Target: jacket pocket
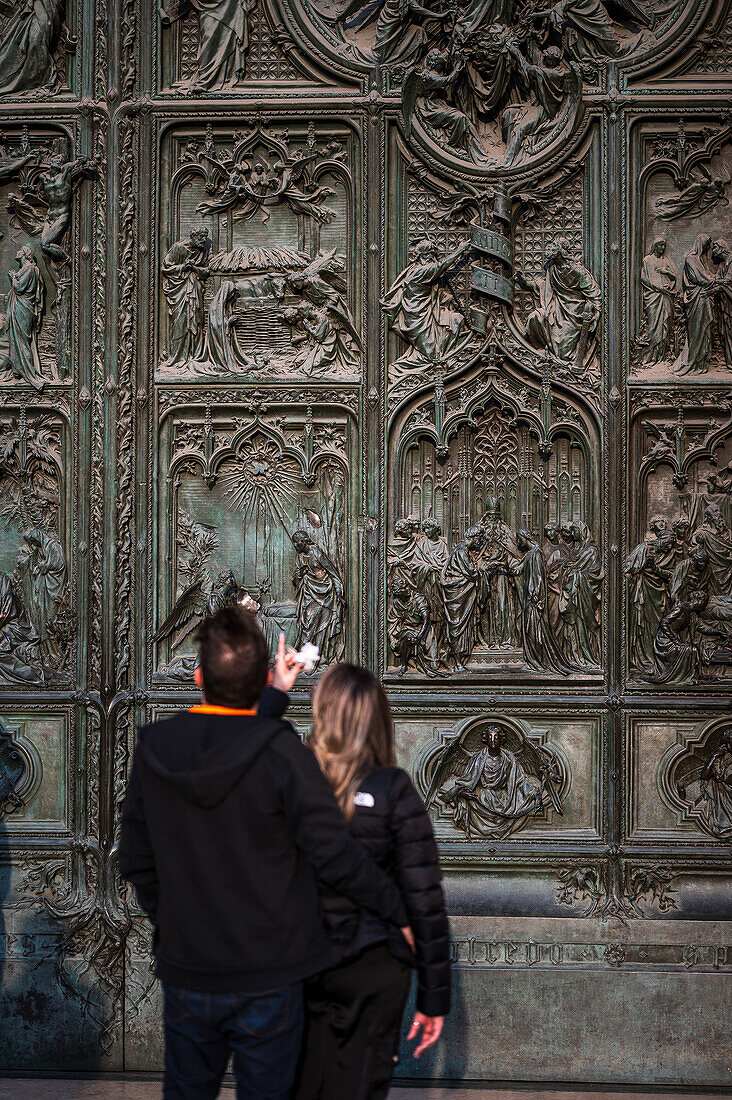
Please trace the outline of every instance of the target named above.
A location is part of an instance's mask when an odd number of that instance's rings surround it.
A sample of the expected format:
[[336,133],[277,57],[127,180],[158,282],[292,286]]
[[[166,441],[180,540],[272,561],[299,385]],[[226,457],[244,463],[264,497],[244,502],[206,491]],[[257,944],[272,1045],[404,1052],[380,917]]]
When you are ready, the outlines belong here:
[[290,1025],[292,1013],[294,990],[289,986],[281,989],[265,992],[260,995],[251,995],[247,997],[247,1002],[238,1014],[238,1023],[243,1031],[257,1038],[272,1038],[285,1031]]

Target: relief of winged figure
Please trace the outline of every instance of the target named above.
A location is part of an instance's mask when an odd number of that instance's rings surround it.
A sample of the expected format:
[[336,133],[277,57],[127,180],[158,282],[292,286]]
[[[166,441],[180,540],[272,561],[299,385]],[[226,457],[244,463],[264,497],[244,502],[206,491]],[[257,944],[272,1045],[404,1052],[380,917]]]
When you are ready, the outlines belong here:
[[[515,731],[491,724],[480,732],[479,748],[471,752],[464,737],[455,738],[441,752],[434,767],[425,803],[428,809],[438,800],[451,812],[455,826],[466,834],[469,840],[475,836],[502,840],[521,829],[531,817],[541,814],[549,805],[561,816],[562,810],[560,798],[563,776],[559,760],[552,751],[533,742]],[[444,789],[449,780],[456,780],[450,788]]]
[[170,647],[174,652],[190,635],[203,619],[211,617],[224,607],[233,606],[236,602],[240,586],[231,570],[220,572],[209,588],[204,587],[205,579],[199,578],[185,588],[177,600],[172,610],[154,635],[152,640],[158,643],[177,633]]
[[224,185],[217,198],[199,203],[196,209],[199,214],[205,215],[221,213],[231,208],[237,208],[237,218],[249,220],[257,211],[261,211],[263,220],[269,220],[268,208],[284,202],[294,213],[307,215],[326,225],[336,214],[320,204],[335,193],[330,187],[314,184],[307,166],[317,157],[317,153],[297,153],[276,161],[272,167],[262,156],[253,163],[245,159],[228,158],[221,160],[202,152],[201,157],[211,165],[214,188]]
[[726,191],[731,179],[729,170],[725,165],[722,174],[713,175],[705,165],[699,163],[691,174],[688,184],[680,190],[679,194],[657,199],[654,208],[655,214],[666,220],[675,220],[684,216],[696,217],[711,210],[718,205],[729,205]]
[[347,285],[345,274],[346,268],[344,259],[337,254],[337,250],[334,248],[326,252],[322,251],[304,269],[287,273],[287,284],[296,293],[300,294],[317,308],[325,307],[339,327],[346,332],[359,349],[362,344],[346,299]]

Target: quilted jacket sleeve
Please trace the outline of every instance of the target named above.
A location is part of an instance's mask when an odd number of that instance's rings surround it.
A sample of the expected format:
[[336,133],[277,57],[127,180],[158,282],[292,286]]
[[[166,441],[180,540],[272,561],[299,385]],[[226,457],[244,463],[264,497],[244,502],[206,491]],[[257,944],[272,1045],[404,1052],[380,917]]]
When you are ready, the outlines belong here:
[[399,769],[392,788],[390,823],[394,844],[396,880],[403,898],[416,941],[418,987],[417,1010],[429,1016],[447,1015],[450,1005],[450,951],[449,930],[441,879],[438,853],[431,822],[423,804],[408,775]]

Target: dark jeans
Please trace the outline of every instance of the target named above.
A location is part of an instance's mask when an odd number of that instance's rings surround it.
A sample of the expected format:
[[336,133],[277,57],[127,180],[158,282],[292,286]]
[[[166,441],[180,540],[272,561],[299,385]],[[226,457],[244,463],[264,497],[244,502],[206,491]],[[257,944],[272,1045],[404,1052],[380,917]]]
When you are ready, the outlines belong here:
[[307,982],[305,989],[306,1019],[306,1039],[295,1097],[299,1100],[382,1100],[387,1097],[397,1056],[401,1021],[411,982],[411,968],[391,955],[383,945],[364,951],[355,961],[326,972]]
[[304,1017],[302,982],[262,993],[206,993],[183,990],[164,984],[165,1071],[163,1091],[164,1100],[215,1100],[231,1053],[233,1055],[233,1070],[237,1085],[236,1100],[291,1100],[296,1068],[301,1049]]

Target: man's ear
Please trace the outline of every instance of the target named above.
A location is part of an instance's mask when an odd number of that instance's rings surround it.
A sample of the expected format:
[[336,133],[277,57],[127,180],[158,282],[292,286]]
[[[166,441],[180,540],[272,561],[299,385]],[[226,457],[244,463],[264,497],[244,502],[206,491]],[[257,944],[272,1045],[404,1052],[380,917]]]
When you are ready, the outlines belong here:
[[266,686],[271,686],[273,682],[274,676],[274,672],[270,669],[267,674],[267,679]]
[[199,689],[203,690],[203,678],[202,671],[200,665],[194,669],[194,681]]

